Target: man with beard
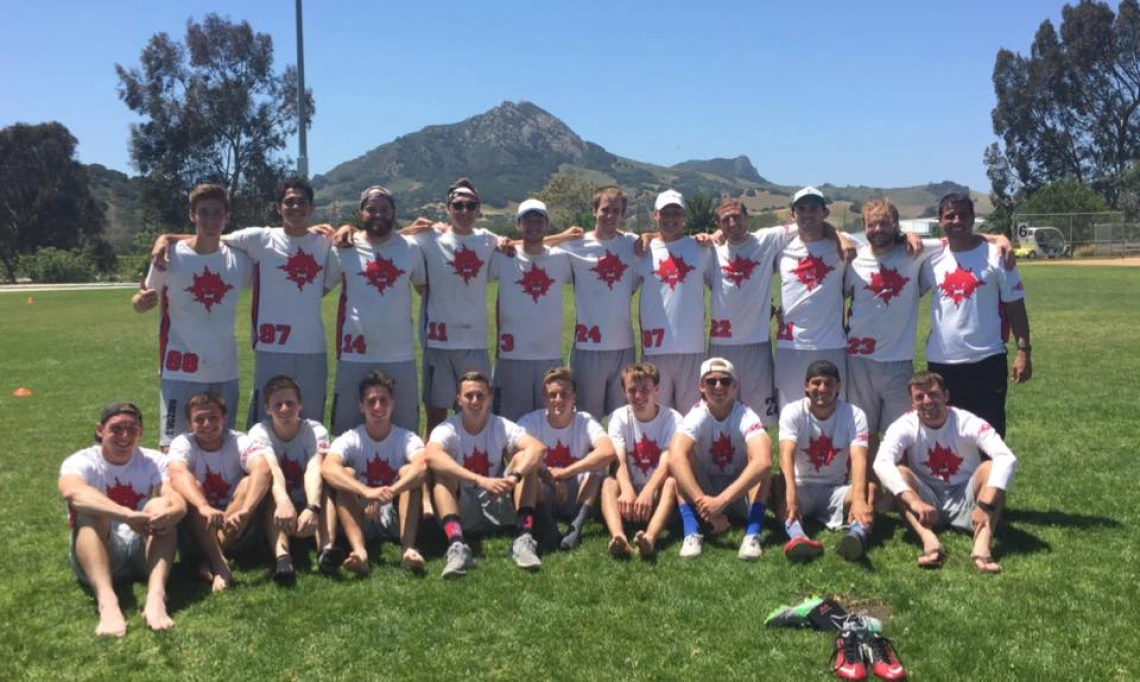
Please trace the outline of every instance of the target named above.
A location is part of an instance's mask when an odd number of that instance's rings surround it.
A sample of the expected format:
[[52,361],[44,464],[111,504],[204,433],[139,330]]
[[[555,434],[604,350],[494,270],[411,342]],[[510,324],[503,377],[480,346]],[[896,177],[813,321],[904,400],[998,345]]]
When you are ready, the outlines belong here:
[[363,230],[354,232],[352,247],[331,250],[325,274],[325,288],[330,289],[340,283],[341,289],[337,319],[337,363],[332,419],[332,433],[343,434],[363,422],[363,415],[359,409],[358,391],[362,380],[371,372],[379,371],[393,378],[397,387],[392,423],[415,433],[419,426],[419,398],[415,365],[411,303],[413,286],[422,292],[426,280],[424,258],[416,242],[395,233],[395,203],[386,187],[376,185],[362,191],[360,205]]

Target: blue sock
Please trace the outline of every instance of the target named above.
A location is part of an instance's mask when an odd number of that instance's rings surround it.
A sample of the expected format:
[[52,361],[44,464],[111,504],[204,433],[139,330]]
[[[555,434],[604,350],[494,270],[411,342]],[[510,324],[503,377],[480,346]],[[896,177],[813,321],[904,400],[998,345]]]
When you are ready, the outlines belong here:
[[856,520],[849,526],[849,532],[857,537],[861,540],[865,541],[869,530]]
[[683,528],[683,534],[686,536],[699,533],[699,525],[696,513],[692,506],[687,503],[679,503],[679,512],[682,520]]
[[766,508],[762,502],[753,502],[749,511],[745,533],[746,535],[759,534],[763,523]]
[[790,523],[785,522],[785,527],[788,537],[792,539],[799,537],[805,537],[806,535],[799,520],[797,520]]

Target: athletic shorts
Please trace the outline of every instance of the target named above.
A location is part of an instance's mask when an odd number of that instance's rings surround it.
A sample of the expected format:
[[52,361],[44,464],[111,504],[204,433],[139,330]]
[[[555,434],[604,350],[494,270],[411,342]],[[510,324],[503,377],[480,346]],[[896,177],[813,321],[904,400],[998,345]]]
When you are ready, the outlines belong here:
[[846,371],[847,357],[845,348],[822,350],[808,350],[785,348],[777,346],[775,353],[775,381],[780,410],[788,404],[804,397],[805,374],[811,363],[817,360],[829,360],[837,367],[841,381],[839,399],[846,400],[847,376]]
[[342,360],[337,363],[331,418],[332,435],[336,437],[363,423],[364,417],[359,408],[359,384],[369,372],[376,371],[384,372],[395,380],[395,403],[392,414],[392,423],[414,433],[419,433],[419,394],[414,360],[394,363],[364,363],[346,362]]
[[561,504],[556,503],[552,489],[544,484],[544,488],[549,495],[555,517],[564,520],[571,520],[576,517],[581,507],[579,496],[587,478],[592,474],[599,478],[598,494],[600,495],[600,481],[605,475],[604,471],[584,472],[570,479],[561,481],[566,490],[566,497]]
[[517,524],[517,515],[512,492],[494,498],[485,490],[475,485],[460,485],[459,496],[459,509],[462,526],[465,532],[476,534],[488,534],[500,529],[507,528],[513,530]]
[[[699,487],[705,495],[714,496],[719,494],[735,481],[739,474],[725,475],[713,475],[698,465],[695,471]],[[747,519],[749,508],[749,503],[747,491],[738,498],[732,501],[724,510],[724,514],[729,518],[735,521],[743,521]]]
[[976,505],[973,477],[957,485],[941,484],[933,484],[917,479],[914,491],[922,500],[938,510],[937,527],[951,527],[970,532],[973,528],[971,515]]
[[[383,505],[377,518],[371,519],[362,514],[361,521],[361,528],[366,540],[370,542],[383,539],[400,541],[400,526],[397,506],[394,501]],[[369,500],[361,496],[358,500],[362,510],[367,506]]]
[[525,414],[544,407],[543,378],[548,369],[564,365],[561,358],[546,360],[533,360],[499,359],[496,363],[492,379],[493,405],[492,412],[516,423]]
[[766,428],[778,424],[779,419],[774,384],[774,371],[770,343],[765,343],[737,345],[709,345],[708,357],[719,357],[729,360],[734,366],[739,389],[739,399],[757,414]]
[[1008,387],[1008,379],[1009,371],[1006,353],[999,353],[977,362],[957,364],[929,363],[927,369],[940,374],[945,379],[950,405],[966,410],[984,419],[1004,438],[1006,429],[1005,399]]
[[627,349],[608,351],[593,351],[574,348],[571,357],[571,366],[576,384],[577,402],[578,409],[588,413],[601,421],[626,403],[621,381],[621,371],[636,361],[633,347]]
[[323,424],[326,400],[327,384],[327,357],[325,353],[304,354],[255,351],[255,362],[254,379],[246,426],[247,430],[265,418],[265,397],[261,392],[268,380],[278,375],[285,375],[294,379],[299,385],[303,407],[301,418],[311,419]]
[[851,488],[850,484],[834,485],[823,483],[796,483],[797,504],[802,519],[810,519],[820,523],[830,530],[837,530],[845,526],[845,499]]
[[486,349],[443,349],[426,347],[423,351],[423,400],[429,406],[441,409],[450,409],[454,407],[458,390],[458,380],[461,375],[470,371],[479,371],[490,378],[491,372],[490,361]]
[[239,396],[239,379],[234,379],[226,382],[212,383],[198,383],[162,378],[160,382],[160,418],[161,430],[159,443],[163,447],[167,447],[176,436],[190,431],[185,412],[185,405],[193,395],[203,392],[214,392],[221,396],[227,407],[226,428],[231,429],[235,428]]
[[700,366],[705,358],[703,354],[695,353],[693,354],[667,354],[643,356],[643,361],[652,363],[659,370],[660,380],[657,402],[661,405],[671,407],[684,415],[701,400],[699,388],[700,374]]
[[873,434],[885,432],[890,425],[910,409],[911,403],[908,382],[914,371],[912,360],[880,362],[864,357],[848,356],[847,361],[847,393],[849,402],[863,410],[866,416],[869,432]]
[[[146,544],[144,536],[134,531],[127,524],[112,521],[107,546],[113,583],[121,583],[147,579],[146,553]],[[79,564],[76,554],[75,546],[78,530],[78,525],[71,529],[69,545],[70,564],[75,575],[82,584],[90,586],[89,579]]]

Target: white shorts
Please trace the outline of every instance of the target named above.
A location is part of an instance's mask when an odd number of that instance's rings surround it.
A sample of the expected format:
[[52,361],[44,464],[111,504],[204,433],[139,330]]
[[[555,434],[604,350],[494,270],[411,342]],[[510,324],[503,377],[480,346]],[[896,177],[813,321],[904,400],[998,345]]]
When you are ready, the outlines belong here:
[[915,493],[925,502],[936,508],[939,514],[937,526],[942,528],[948,526],[969,532],[973,531],[972,513],[976,505],[973,477],[957,485],[939,484],[928,484],[920,479],[916,479]]
[[658,370],[660,375],[659,391],[657,401],[661,405],[671,407],[684,415],[702,399],[699,389],[700,373],[700,366],[704,359],[703,354],[667,354],[643,356],[643,361],[652,363]]
[[226,382],[212,383],[198,383],[162,378],[160,382],[160,445],[164,447],[169,445],[176,436],[190,431],[185,412],[185,405],[193,395],[203,392],[213,392],[221,396],[227,407],[226,425],[229,430],[235,427],[239,396],[239,380],[235,379]]
[[577,389],[577,408],[588,413],[600,422],[614,411],[626,404],[624,393],[621,382],[621,374],[624,368],[634,363],[635,353],[631,347],[626,349],[609,351],[592,351],[575,348],[572,352],[570,364],[573,372]]
[[423,351],[423,398],[425,403],[432,407],[443,409],[451,409],[455,404],[458,391],[458,380],[461,375],[470,371],[478,371],[490,378],[491,374],[490,360],[486,349],[444,349],[425,347]]
[[845,348],[822,350],[806,350],[777,347],[775,353],[775,381],[780,410],[788,404],[804,397],[805,374],[811,363],[817,360],[828,360],[837,366],[841,382],[839,399],[846,400],[847,377],[846,372],[847,357]]
[[544,406],[543,377],[549,369],[564,365],[561,358],[546,360],[531,360],[499,359],[496,363],[492,380],[493,401],[492,412],[516,423],[524,415]]
[[331,418],[332,434],[338,436],[363,423],[365,419],[359,408],[359,384],[369,372],[380,371],[392,377],[395,382],[395,403],[392,415],[392,423],[415,433],[419,433],[419,394],[414,360],[395,363],[362,363],[346,362],[342,360],[337,363]]
[[851,488],[850,484],[834,485],[823,483],[796,483],[797,505],[802,518],[811,519],[822,524],[829,530],[837,530],[845,526],[845,500]]
[[771,427],[779,422],[779,413],[774,385],[774,371],[770,343],[764,343],[740,345],[709,345],[708,357],[719,357],[729,360],[734,366],[739,387],[738,398],[759,416],[764,427]]
[[847,361],[847,393],[849,402],[863,410],[866,416],[869,431],[873,434],[886,431],[887,427],[909,410],[911,406],[908,382],[914,371],[912,360],[880,362],[864,357],[848,356]]
[[[131,529],[127,524],[112,521],[107,547],[112,579],[114,583],[128,582],[146,579],[147,574],[145,537]],[[70,535],[69,550],[71,567],[77,578],[82,584],[90,586],[89,579],[78,562],[75,546],[78,527],[72,527]]]
[[462,526],[465,532],[476,534],[486,534],[505,528],[514,529],[517,524],[517,517],[512,492],[494,498],[486,491],[474,485],[461,485],[459,492],[459,508]]
[[300,387],[303,409],[300,417],[324,423],[328,373],[327,366],[327,355],[323,353],[304,354],[255,351],[255,362],[254,379],[246,426],[247,430],[265,418],[265,396],[261,393],[267,381],[277,375],[287,375],[294,379]]

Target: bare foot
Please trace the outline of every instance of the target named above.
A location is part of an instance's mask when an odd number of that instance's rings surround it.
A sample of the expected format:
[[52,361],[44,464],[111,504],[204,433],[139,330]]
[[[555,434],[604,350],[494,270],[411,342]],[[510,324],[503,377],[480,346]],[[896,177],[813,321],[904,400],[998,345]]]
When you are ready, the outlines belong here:
[[359,576],[364,576],[370,574],[371,568],[368,559],[366,555],[362,556],[354,551],[349,553],[343,564],[344,568]]
[[168,614],[164,600],[148,600],[146,606],[142,612],[142,616],[147,625],[154,631],[163,631],[173,628],[175,624]]
[[414,548],[409,548],[404,551],[401,562],[401,567],[406,570],[417,572],[424,570],[425,561],[422,555]]
[[623,535],[619,535],[611,538],[608,547],[609,554],[616,559],[625,559],[630,557],[631,550],[627,538]]
[[1000,573],[1002,569],[998,563],[994,561],[992,555],[982,555],[976,554],[971,556],[973,562],[975,567],[979,572],[993,574]]
[[99,611],[100,617],[99,623],[95,630],[96,636],[105,637],[121,637],[125,635],[127,627],[125,619],[118,605],[114,604],[100,607]]
[[945,560],[947,555],[944,549],[940,546],[924,549],[923,553],[918,557],[917,562],[918,567],[933,569],[941,568]]
[[641,558],[646,559],[655,556],[655,544],[653,540],[648,537],[644,531],[638,531],[635,535],[634,541],[638,548]]
[[221,592],[227,590],[230,586],[230,577],[216,574],[213,577],[211,581],[211,588],[212,592]]

